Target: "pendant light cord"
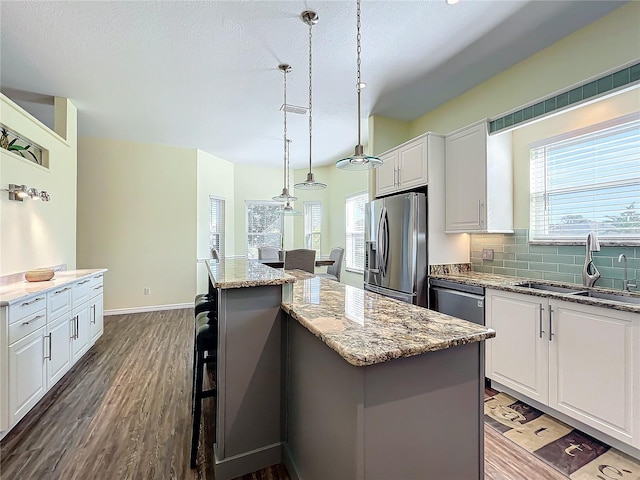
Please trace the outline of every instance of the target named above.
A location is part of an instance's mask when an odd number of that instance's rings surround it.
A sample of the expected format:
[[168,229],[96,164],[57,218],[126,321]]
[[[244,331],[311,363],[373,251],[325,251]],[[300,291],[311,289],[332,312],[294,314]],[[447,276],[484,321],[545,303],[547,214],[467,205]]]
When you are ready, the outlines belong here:
[[287,173],[287,111],[287,98],[286,94],[287,78],[287,68],[284,68],[283,72],[284,74],[284,93],[283,95],[284,99],[283,108],[284,116],[283,114],[284,122],[283,150],[283,165],[285,169],[283,173],[283,181],[284,185],[288,190]]
[[309,24],[309,173],[313,172],[312,171],[312,28],[313,22],[310,21]]
[[361,143],[361,104],[360,100],[361,88],[361,35],[360,31],[361,27],[361,19],[360,0],[357,0],[357,104],[358,126],[358,145],[362,144]]

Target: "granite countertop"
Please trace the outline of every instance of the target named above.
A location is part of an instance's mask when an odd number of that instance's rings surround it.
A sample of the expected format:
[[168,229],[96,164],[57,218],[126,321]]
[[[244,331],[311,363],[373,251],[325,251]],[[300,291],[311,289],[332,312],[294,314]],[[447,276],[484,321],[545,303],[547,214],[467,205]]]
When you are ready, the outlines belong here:
[[206,264],[213,287],[222,289],[243,288],[271,285],[280,285],[288,283],[293,283],[297,280],[292,276],[286,273],[281,269],[274,269],[257,261],[243,258],[239,259],[222,259],[218,261],[207,261]]
[[25,280],[0,286],[0,307],[8,306],[30,295],[38,293],[45,293],[48,291],[83,278],[99,273],[107,272],[107,269],[79,269],[81,270],[56,271],[52,280],[40,282],[29,282]]
[[542,280],[469,271],[449,274],[431,274],[430,278],[441,279],[463,284],[476,286],[543,297],[555,298],[561,300],[608,308],[636,313],[640,313],[640,304],[629,303],[577,295],[569,293],[562,293],[530,288],[517,285],[528,282],[575,289],[579,291],[592,291],[610,294],[623,295],[640,300],[640,292],[626,292],[605,288],[594,287],[590,288],[575,284],[552,281]]
[[293,287],[293,298],[290,303],[284,302],[281,308],[351,364],[355,366],[366,366],[401,358],[485,340],[495,336],[495,331],[483,326],[399,301],[338,282],[297,271],[290,272],[298,280]]

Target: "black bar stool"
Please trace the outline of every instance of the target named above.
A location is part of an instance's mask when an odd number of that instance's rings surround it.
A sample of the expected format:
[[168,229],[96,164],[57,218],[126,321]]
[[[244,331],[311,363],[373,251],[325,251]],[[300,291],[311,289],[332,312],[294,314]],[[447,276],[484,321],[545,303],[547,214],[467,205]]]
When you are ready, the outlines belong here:
[[217,391],[215,387],[209,390],[203,390],[204,370],[206,363],[215,366],[217,361],[218,328],[217,321],[217,315],[210,315],[212,312],[205,311],[198,314],[195,318],[194,359],[193,366],[192,401],[192,430],[191,453],[190,463],[191,468],[195,468],[197,464],[197,452],[199,444],[201,416],[202,408],[202,400],[205,398],[215,397]]

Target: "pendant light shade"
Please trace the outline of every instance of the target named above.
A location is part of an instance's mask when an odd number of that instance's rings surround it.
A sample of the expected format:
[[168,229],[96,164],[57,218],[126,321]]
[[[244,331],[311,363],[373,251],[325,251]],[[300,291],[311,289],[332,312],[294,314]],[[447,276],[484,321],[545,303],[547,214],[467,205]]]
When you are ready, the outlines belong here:
[[283,93],[284,100],[283,107],[283,122],[284,126],[283,141],[283,187],[282,192],[280,195],[272,197],[273,201],[290,203],[289,202],[297,200],[297,198],[289,194],[289,183],[288,179],[289,171],[289,167],[288,162],[289,158],[288,153],[290,140],[287,137],[287,112],[286,81],[287,75],[291,70],[291,66],[287,64],[278,64],[278,69],[283,72],[284,95]]
[[[294,201],[298,198],[290,195],[286,200],[282,210],[282,214],[286,216],[299,216],[303,213],[294,209],[290,202]],[[287,170],[286,181],[285,187],[288,193],[289,181],[289,169],[290,145],[292,141],[285,138],[285,154]]]
[[336,167],[341,169],[354,171],[367,170],[380,167],[384,162],[377,157],[364,154],[364,149],[361,143],[361,90],[364,85],[361,80],[361,73],[360,69],[361,61],[361,37],[360,30],[361,26],[360,13],[360,0],[357,0],[357,79],[356,83],[357,91],[358,139],[357,145],[355,147],[354,155],[342,159],[336,162]]
[[312,26],[318,22],[319,18],[316,12],[312,11],[304,11],[301,15],[302,21],[309,26],[309,109],[309,170],[305,181],[294,185],[295,189],[308,190],[318,190],[326,188],[326,184],[316,181],[312,169]]

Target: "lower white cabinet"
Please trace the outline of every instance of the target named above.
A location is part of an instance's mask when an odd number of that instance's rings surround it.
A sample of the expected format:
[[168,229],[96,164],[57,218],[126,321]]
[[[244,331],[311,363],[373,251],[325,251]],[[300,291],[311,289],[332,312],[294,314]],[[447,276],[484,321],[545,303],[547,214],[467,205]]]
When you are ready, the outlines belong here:
[[486,376],[494,381],[634,447],[640,448],[640,315],[624,311],[561,300],[487,289],[486,294],[486,325],[496,330],[496,337],[488,342],[486,348]]
[[71,311],[69,311],[48,324],[46,339],[48,343],[45,352],[47,379],[47,387],[51,388],[56,382],[62,378],[72,365],[71,343],[72,319]]
[[548,360],[549,343],[545,335],[545,315],[549,305],[545,298],[499,291],[487,290],[485,299],[486,317],[486,325],[496,331],[496,337],[486,343],[486,376],[533,399],[546,404],[548,400],[549,377]]
[[93,298],[90,303],[90,329],[91,343],[93,344],[102,335],[103,331],[104,318],[103,303],[103,294],[99,294],[99,295]]
[[549,406],[628,444],[640,447],[640,351],[640,320],[633,313],[555,300],[550,302],[553,320],[551,333],[549,362],[550,366]]
[[74,362],[84,354],[88,349],[90,345],[89,343],[91,339],[91,321],[92,317],[91,310],[91,302],[87,302],[73,309],[72,314],[73,318],[71,323],[72,329],[72,358]]
[[9,425],[13,425],[18,421],[40,400],[47,390],[47,372],[44,358],[45,344],[45,334],[46,328],[42,327],[14,343],[8,348],[9,384],[9,399],[8,403],[9,413]]

